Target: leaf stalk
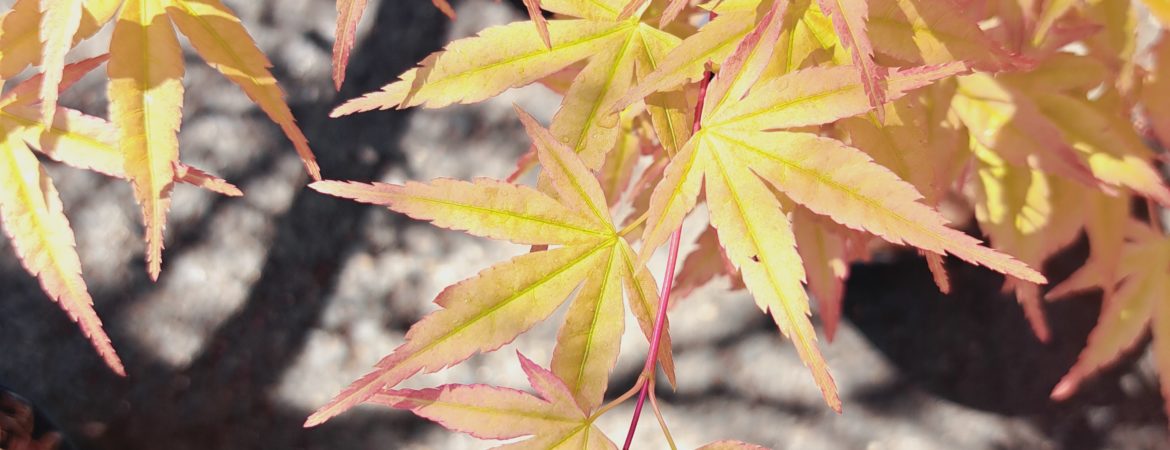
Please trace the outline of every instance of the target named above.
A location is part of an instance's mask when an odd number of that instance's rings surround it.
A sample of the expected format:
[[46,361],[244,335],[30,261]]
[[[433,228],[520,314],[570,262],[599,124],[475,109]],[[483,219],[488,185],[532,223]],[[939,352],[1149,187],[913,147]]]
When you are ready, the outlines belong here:
[[[652,386],[655,368],[663,331],[671,293],[681,239],[681,231],[682,227],[681,222],[671,235],[667,266],[663,282],[662,292],[645,366],[640,378],[651,380],[647,382],[638,381],[642,384],[626,438],[622,450],[629,450],[631,445],[638,421],[649,390]],[[701,122],[707,90],[712,77],[712,72],[707,70],[701,82],[697,102],[695,107],[692,134],[697,134],[701,129]],[[667,433],[668,441],[672,441]]]

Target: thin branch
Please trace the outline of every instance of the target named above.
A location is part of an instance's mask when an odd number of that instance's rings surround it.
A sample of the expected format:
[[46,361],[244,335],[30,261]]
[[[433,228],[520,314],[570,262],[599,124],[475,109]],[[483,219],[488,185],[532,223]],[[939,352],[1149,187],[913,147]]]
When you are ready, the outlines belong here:
[[[660,302],[657,313],[651,342],[642,376],[652,380],[655,373],[655,367],[671,293],[681,238],[681,223],[671,235],[666,273],[664,277]],[[629,450],[651,382],[642,385],[624,445],[622,450]],[[701,128],[701,121],[707,89],[711,79],[712,73],[707,70],[701,83],[697,103],[695,108],[692,135],[697,134]]]

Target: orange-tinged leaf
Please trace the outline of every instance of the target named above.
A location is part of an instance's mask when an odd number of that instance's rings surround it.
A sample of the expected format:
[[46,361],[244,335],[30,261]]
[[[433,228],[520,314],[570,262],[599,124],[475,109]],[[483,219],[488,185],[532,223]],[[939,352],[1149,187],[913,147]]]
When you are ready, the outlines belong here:
[[931,124],[928,115],[929,106],[923,103],[923,95],[912,95],[883,106],[886,120],[879,124],[870,116],[858,116],[844,119],[838,122],[838,127],[848,135],[851,145],[865,152],[877,163],[889,169],[902,179],[908,182],[924,195],[927,206],[936,206],[947,189],[947,184],[956,176],[945,168],[957,156],[951,147],[940,145],[931,145],[930,135],[939,124]]
[[441,227],[464,231],[474,235],[498,239],[506,239],[516,243],[529,245],[590,243],[612,236],[612,231],[592,219],[562,205],[533,189],[481,177],[471,182],[447,179],[437,179],[427,184],[410,182],[403,186],[380,183],[367,184],[352,182],[324,181],[314,183],[309,186],[322,193],[388,207],[418,220],[427,220]]
[[320,170],[304,134],[296,124],[291,111],[285,102],[283,92],[268,69],[272,65],[255,44],[234,13],[218,0],[170,0],[167,7],[167,13],[181,32],[187,36],[193,46],[207,62],[240,87],[274,122],[278,124],[292,143],[311,177],[315,180],[320,180]]
[[161,270],[161,256],[166,217],[175,175],[173,162],[178,160],[177,132],[180,124],[183,95],[182,79],[184,70],[181,50],[173,28],[161,4],[155,0],[127,0],[121,9],[111,42],[112,54],[108,65],[110,109],[110,117],[119,130],[119,143],[124,159],[125,171],[134,186],[135,196],[142,208],[146,231],[148,274],[156,280]]
[[180,164],[176,164],[176,181],[179,181],[227,196],[243,196],[242,190],[220,178],[193,167]]
[[1046,279],[1038,272],[1013,258],[980,245],[978,240],[945,225],[945,219],[935,211],[919,202],[921,195],[911,186],[883,167],[873,163],[865,154],[838,141],[804,133],[777,132],[773,133],[745,132],[726,134],[716,130],[710,138],[721,141],[730,149],[734,149],[743,162],[795,201],[848,227],[869,232],[895,244],[905,243],[935,253],[949,253],[967,261],[1031,282],[1045,283]]
[[1065,14],[1071,10],[1077,3],[1073,0],[1052,0],[1046,2],[1035,26],[1035,30],[1031,42],[1033,46],[1038,46],[1045,41],[1056,22]]
[[1131,4],[1131,0],[1111,0],[1107,1],[1093,0],[1084,3],[1084,14],[1103,26],[1102,29],[1084,39],[1084,44],[1091,56],[1101,59],[1110,68],[1114,75],[1114,84],[1119,92],[1128,97],[1137,86],[1137,62],[1135,58],[1138,47],[1138,25],[1140,21],[1137,10]]
[[[459,362],[478,352],[496,350],[554,312],[579,285],[584,284],[559,335],[554,371],[566,377],[573,394],[587,409],[599,405],[607,376],[616,360],[617,345],[610,345],[620,337],[624,315],[621,302],[622,285],[634,284],[639,294],[630,298],[637,316],[658,302],[643,291],[654,288],[652,278],[648,289],[643,279],[644,265],[630,263],[628,243],[614,231],[603,192],[597,179],[575,152],[553,138],[549,131],[539,126],[532,117],[518,110],[530,133],[546,177],[547,189],[556,193],[556,200],[536,190],[482,179],[472,183],[443,180],[399,186],[333,182],[316,182],[311,187],[330,194],[385,205],[392,209],[445,226],[483,235],[542,245],[566,245],[552,250],[539,250],[496,265],[444,290],[435,301],[442,309],[417,322],[406,335],[407,341],[378,363],[375,370],[354,383],[309,418],[305,426],[316,425],[421,371],[430,373]],[[666,358],[664,364],[673,377],[672,363]]]
[[[780,129],[822,124],[866,112],[872,108],[862,86],[851,68],[838,66],[805,69],[773,79],[761,80],[753,89],[753,94],[742,100],[712,109],[713,114],[703,119],[703,128],[758,130]],[[910,91],[927,85],[937,80],[963,72],[967,69],[960,63],[937,66],[925,66],[906,69],[892,69],[883,81],[885,85],[886,98],[891,101],[901,97]]]
[[547,49],[532,24],[520,22],[486,29],[476,36],[455,41],[449,44],[444,51],[434,53],[423,60],[419,67],[405,72],[399,80],[384,87],[380,90],[349,101],[337,108],[330,114],[334,117],[376,109],[401,108],[420,105],[434,108],[456,103],[471,103],[491,97],[508,88],[529,84],[595,54],[598,47],[608,47],[609,40],[627,38],[633,24],[629,22],[614,23],[583,20],[553,20],[548,23],[552,46]]
[[932,278],[942,294],[949,294],[952,289],[949,275],[946,270],[944,256],[934,253],[922,252],[925,259],[928,265],[928,268],[932,275]]
[[[16,104],[4,107],[0,112],[0,125],[16,130],[30,146],[52,159],[72,166],[120,178],[126,178],[122,155],[117,144],[117,130],[108,122],[100,118],[86,115],[78,111],[60,107],[54,117],[54,124],[50,127],[45,127],[41,120],[39,109],[32,106]],[[179,163],[176,168],[176,181],[190,184],[229,196],[241,195],[238,188],[201,170]]]
[[464,360],[475,353],[497,349],[552,314],[579,284],[598,269],[611,245],[598,245],[580,245],[526,254],[484,270],[477,275],[444,289],[435,302],[444,308],[425,317],[410,328],[406,336],[407,341],[377,363],[375,370],[353,383],[307,419],[305,426],[315,426],[368,399],[385,387],[392,387],[419,371],[433,372]]
[[166,227],[166,214],[171,205],[171,190],[174,178],[174,162],[179,159],[178,129],[183,107],[183,51],[162,6],[153,0],[127,0],[122,8],[109,45],[113,50],[108,67],[110,79],[110,117],[118,130],[118,144],[122,149],[126,174],[135,188],[135,197],[143,210],[143,221],[146,225],[146,255],[147,269],[152,279],[157,279],[163,265],[163,232]]
[[1165,100],[1170,97],[1170,39],[1167,34],[1163,33],[1159,41],[1153,48],[1154,64],[1155,66],[1144,86],[1141,99],[1153,132],[1164,146],[1170,146],[1170,102]]
[[0,79],[10,79],[26,68],[29,64],[39,64],[42,54],[39,27],[41,21],[40,0],[20,0],[15,3],[12,8],[4,14],[0,27]]
[[[44,78],[44,74],[37,74],[13,87],[0,98],[0,108],[7,107],[11,105],[30,105],[39,101],[40,92]],[[57,88],[61,93],[98,66],[108,60],[109,54],[104,54],[66,65],[63,70]],[[42,116],[38,121],[47,123]]]
[[[781,33],[770,64],[761,77],[772,78],[817,64],[832,61],[834,57],[830,52],[838,47],[825,40],[831,32],[831,20],[823,16],[812,4],[811,0],[789,0]],[[822,22],[828,22],[828,32],[821,32]]]
[[452,20],[456,20],[456,14],[453,8],[447,0],[432,0],[432,2],[436,8],[437,8]]
[[606,449],[617,447],[588,419],[588,410],[575,403],[570,390],[554,372],[543,369],[522,355],[518,354],[522,366],[537,395],[506,388],[483,385],[446,385],[431,389],[417,390],[389,390],[377,393],[370,401],[400,409],[408,409],[420,416],[436,422],[448,429],[465,433],[481,439],[509,439],[531,435],[528,439],[497,448],[571,448]]
[[831,18],[839,40],[851,54],[853,63],[860,76],[862,85],[871,105],[875,108],[879,122],[884,121],[884,109],[879,107],[885,103],[884,85],[880,82],[886,73],[873,62],[873,46],[867,34],[868,0],[817,0],[821,10]]
[[1016,91],[1025,93],[1042,91],[1057,92],[1065,92],[1077,95],[1083,95],[1089,91],[1104,84],[1109,76],[1108,69],[1100,61],[1088,56],[1060,52],[1046,58],[1042,64],[1030,70],[998,74],[997,79],[1002,81],[1006,84],[1014,87]]
[[[1085,229],[1090,245],[1090,257],[1094,266],[1098,270],[1103,281],[1101,285],[1107,295],[1111,295],[1116,284],[1124,247],[1126,227],[1130,219],[1130,211],[1131,197],[1127,195],[1108,196],[1101,192],[1095,191],[1088,194],[1089,199],[1085,211]],[[1050,293],[1056,293],[1055,287]]]
[[968,129],[973,140],[990,149],[1011,164],[1022,167],[1035,167],[1047,173],[1066,177],[1090,186],[1098,183],[1091,170],[1069,144],[1061,130],[1030,98],[1000,83],[986,74],[975,74],[958,78],[959,91],[952,101],[952,109]]
[[675,19],[687,4],[689,0],[669,0],[669,1],[660,18],[658,26],[661,28],[667,27],[666,26]]
[[92,299],[81,276],[80,260],[76,253],[73,234],[56,189],[34,155],[20,137],[12,133],[6,128],[0,128],[0,133],[4,134],[0,152],[0,179],[6,180],[0,190],[0,218],[16,252],[26,270],[37,278],[47,295],[59,304],[80,327],[109,367],[118,374],[125,376],[125,370],[102,326],[101,321],[94,310]]
[[333,68],[332,77],[336,91],[340,89],[343,83],[349,58],[356,39],[356,30],[366,6],[367,0],[336,0],[337,20],[333,50]]
[[763,182],[749,168],[750,162],[735,159],[730,153],[721,148],[706,153],[706,192],[711,222],[731,262],[741,271],[745,283],[761,309],[770,313],[783,334],[792,340],[801,359],[810,370],[828,405],[840,413],[841,404],[833,381],[823,357],[816,345],[816,336],[809,317],[808,299],[801,284],[805,281],[805,275],[792,230],[779,202]]
[[[0,21],[0,79],[11,79],[30,65],[41,64],[42,48],[39,30],[41,22],[40,5],[41,0],[18,0],[10,11],[5,13]],[[81,18],[72,39],[73,44],[92,36],[114,16],[123,0],[85,0]]]
[[978,70],[997,71],[1012,68],[1022,63],[982,31],[977,23],[964,13],[965,7],[956,0],[869,0],[868,34],[877,52],[909,64],[938,64],[962,60]]
[[1040,94],[1035,96],[1041,111],[1059,127],[1073,147],[1084,156],[1091,171],[1096,178],[1111,185],[1127,187],[1166,206],[1170,206],[1170,191],[1162,180],[1161,176],[1150,162],[1153,154],[1133,129],[1128,120],[1123,117],[1120,111],[1110,115],[1100,103],[1094,104],[1062,94]]
[[792,226],[798,250],[807,276],[808,288],[818,302],[818,313],[822,322],[827,340],[832,343],[841,317],[844,286],[849,270],[846,238],[821,225],[811,212],[804,208],[797,208],[794,212]]
[[[1075,364],[1052,391],[1053,399],[1063,399],[1071,396],[1079,384],[1102,367],[1114,362],[1122,353],[1133,347],[1145,333],[1146,325],[1155,317],[1155,341],[1164,339],[1166,318],[1154,316],[1165,314],[1165,309],[1159,305],[1166,303],[1166,293],[1170,291],[1170,276],[1167,272],[1170,265],[1170,241],[1156,234],[1151,238],[1128,244],[1124,258],[1140,264],[1140,269],[1135,273],[1130,274],[1112,296],[1106,298],[1098,324],[1090,334],[1088,343]],[[1156,359],[1166,356],[1156,353],[1166,344],[1155,342]],[[1164,360],[1159,359],[1158,364],[1161,369]]]
[[39,32],[42,45],[42,62],[44,80],[41,85],[42,115],[44,123],[51,123],[57,107],[58,86],[61,82],[64,68],[66,54],[72,46],[73,37],[80,26],[83,10],[82,0],[41,0],[41,19]]
[[[981,229],[989,238],[994,248],[1014,256],[1032,267],[1041,267],[1047,258],[1075,240],[1084,224],[1084,189],[1068,180],[1045,175],[1038,170],[1011,166],[988,149],[978,145],[975,152],[979,163],[976,170],[980,188],[976,194],[975,211]],[[1010,279],[1007,286],[1015,288],[1016,294],[1038,338],[1046,342],[1050,335],[1043,313],[1038,285]]]

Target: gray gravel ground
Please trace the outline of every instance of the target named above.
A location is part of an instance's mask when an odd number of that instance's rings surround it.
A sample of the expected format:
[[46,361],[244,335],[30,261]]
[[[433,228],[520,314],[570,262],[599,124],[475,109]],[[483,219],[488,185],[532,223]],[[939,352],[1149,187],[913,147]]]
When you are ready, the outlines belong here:
[[[5,239],[0,244],[0,382],[36,401],[84,449],[459,449],[491,446],[444,430],[405,413],[362,407],[311,430],[300,428],[305,417],[399,343],[407,326],[427,312],[440,288],[525,249],[436,229],[375,208],[322,196],[305,188],[306,175],[281,134],[232,84],[188,54],[186,116],[181,134],[182,158],[240,185],[246,197],[229,200],[182,186],[176,189],[161,280],[153,284],[145,277],[138,213],[126,184],[67,168],[51,168],[75,228],[87,282],[130,376],[117,379],[100,362],[78,330],[20,267]],[[926,449],[1167,448],[1168,438],[1152,363],[1145,351],[1130,355],[1065,404],[1048,401],[1047,393],[1074,360],[1098,314],[1099,296],[1085,296],[1049,306],[1055,339],[1046,346],[1033,340],[1015,302],[997,292],[1001,278],[970,266],[952,264],[957,294],[944,298],[934,289],[923,262],[908,254],[854,269],[838,340],[824,348],[845,400],[845,415],[828,412],[792,349],[743,293],[728,293],[721,283],[700,290],[671,312],[680,384],[677,391],[662,390],[665,414],[680,446],[688,449],[723,437],[794,449]],[[437,110],[389,111],[328,120],[327,112],[341,100],[378,88],[449,39],[520,17],[515,7],[483,0],[456,1],[461,19],[452,25],[425,1],[373,1],[342,93],[333,93],[328,77],[334,15],[332,0],[229,0],[271,59],[328,178],[395,181],[506,175],[528,144],[510,106],[515,102],[547,121],[558,102],[541,87],[518,89],[485,103]],[[411,386],[482,382],[525,388],[514,350],[547,363],[555,330],[554,319],[500,352],[476,357],[457,368],[409,382]],[[610,391],[622,392],[634,381],[646,346],[638,335],[629,334]],[[71,104],[102,115],[103,84],[96,78],[84,81],[66,97]],[[623,437],[631,408],[621,407],[604,417],[602,425],[616,441]],[[665,448],[652,418],[642,422],[635,448]],[[1052,273],[1067,274],[1085,254],[1080,247],[1055,260]],[[696,233],[703,223],[687,223]]]

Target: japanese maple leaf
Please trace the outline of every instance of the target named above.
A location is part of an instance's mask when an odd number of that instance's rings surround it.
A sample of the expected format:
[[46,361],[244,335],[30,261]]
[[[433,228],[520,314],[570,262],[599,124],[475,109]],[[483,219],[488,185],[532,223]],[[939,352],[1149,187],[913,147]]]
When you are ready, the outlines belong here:
[[[55,107],[52,122],[45,122],[38,100],[46,77],[37,75],[14,87],[0,99],[0,133],[3,137],[0,153],[0,217],[18,255],[27,271],[38,278],[46,294],[60,305],[80,327],[109,367],[120,375],[125,375],[125,370],[101,324],[81,274],[80,260],[76,254],[74,236],[55,187],[31,149],[36,149],[50,158],[82,168],[124,178],[122,158],[117,149],[114,128],[104,120],[65,108]],[[240,195],[240,191],[224,181],[185,165],[177,165],[176,180],[198,185],[229,195]],[[54,88],[64,89],[106,60],[105,55],[63,66]]]
[[407,410],[439,424],[448,429],[469,434],[480,439],[502,440],[524,437],[530,438],[496,448],[522,449],[580,448],[585,449],[616,449],[615,444],[593,423],[596,418],[590,409],[582,406],[567,383],[554,372],[543,368],[517,352],[521,365],[536,395],[518,390],[486,385],[446,385],[435,388],[419,390],[383,390],[370,397],[369,402]]
[[[307,420],[307,427],[318,424],[419,372],[433,372],[461,361],[478,352],[496,350],[553,313],[579,285],[581,289],[570,306],[558,335],[551,366],[583,411],[591,411],[599,405],[618,351],[624,322],[622,287],[645,335],[650,336],[658,300],[654,279],[639,262],[624,233],[614,227],[600,183],[575,153],[521,110],[519,114],[536,146],[540,163],[557,198],[530,188],[488,179],[477,179],[470,182],[440,179],[427,183],[408,183],[404,186],[323,181],[310,186],[323,193],[385,206],[417,219],[428,220],[438,226],[521,244],[560,247],[526,254],[487,269],[444,290],[434,302],[443,307],[415,324],[406,335],[407,341],[378,363],[375,370],[352,384]],[[668,340],[658,356],[669,377],[674,380]]]
[[[580,155],[589,169],[599,170],[608,152],[616,146],[622,133],[614,104],[637,80],[654,71],[680,39],[641,21],[639,13],[625,20],[617,19],[625,0],[601,0],[590,2],[547,0],[540,3],[546,10],[578,19],[557,19],[546,22],[548,44],[531,20],[485,29],[476,36],[451,42],[446,48],[425,58],[418,67],[402,74],[399,80],[377,91],[349,101],[332,111],[334,117],[370,110],[419,106],[435,108],[457,103],[479,102],[510,88],[523,86],[542,79],[580,62],[585,63],[568,88],[561,106],[550,126],[552,133]],[[647,100],[647,107],[658,128],[680,136],[689,133],[680,110],[686,105],[669,104],[669,97]],[[685,138],[676,136],[661,140],[681,143]]]
[[[1152,331],[1154,360],[1158,370],[1164,399],[1170,399],[1170,302],[1167,297],[1170,293],[1170,239],[1144,224],[1131,221],[1127,229],[1127,238],[1120,263],[1116,268],[1118,284],[1114,286],[1102,276],[1105,272],[1100,270],[1101,260],[1092,259],[1058,288],[1064,293],[1097,287],[1108,287],[1098,324],[1089,335],[1088,343],[1075,364],[1051,392],[1054,399],[1063,399],[1071,396],[1082,382],[1102,368],[1116,361],[1118,357],[1135,346],[1146,333],[1147,327]],[[1170,401],[1165,408],[1170,411]]]
[[[337,18],[333,51],[333,71],[332,76],[334,81],[335,89],[339,90],[344,81],[346,70],[352,49],[356,40],[356,31],[367,5],[367,0],[336,0]],[[452,20],[456,18],[455,11],[447,0],[431,0],[435,6]],[[535,0],[525,0],[526,4]]]
[[195,50],[212,66],[240,87],[288,135],[312,179],[320,179],[319,169],[305,138],[283,98],[283,93],[268,69],[271,64],[258,49],[233,12],[217,0],[125,0],[120,10],[111,40],[111,58],[108,66],[110,107],[110,115],[119,132],[119,146],[124,158],[125,171],[134,186],[135,197],[142,207],[146,233],[148,273],[156,280],[160,272],[164,230],[178,155],[177,132],[181,121],[184,63],[174,27],[187,36]]
[[[1153,50],[1155,67],[1144,86],[1142,93],[1142,104],[1146,111],[1153,133],[1164,146],[1170,146],[1170,102],[1166,102],[1165,98],[1170,98],[1170,40],[1164,32]],[[1170,16],[1170,3],[1167,3],[1167,15]]]
[[[1033,282],[1045,282],[1044,276],[1011,257],[979,245],[979,241],[949,227],[937,212],[919,202],[921,195],[912,187],[856,149],[836,140],[804,132],[772,131],[823,124],[871,110],[869,98],[851,67],[815,67],[776,77],[760,78],[772,52],[760,46],[773,46],[770,21],[765,19],[745,38],[723,64],[711,84],[709,100],[703,111],[701,128],[669,163],[663,181],[655,188],[643,237],[643,258],[664,242],[694,205],[701,186],[705,188],[711,221],[730,260],[737,266],[760,308],[771,313],[782,333],[790,337],[831,407],[840,410],[840,399],[818,348],[809,317],[808,299],[801,284],[806,280],[789,221],[771,188],[776,188],[794,201],[845,226],[867,232],[897,244],[905,243],[938,254],[950,253],[968,261]],[[882,81],[887,100],[896,100],[911,90],[966,70],[961,63],[890,70]]]
[[[1086,218],[1083,206],[1087,188],[1062,178],[1045,174],[1039,170],[1016,167],[1008,164],[989,149],[977,146],[975,153],[978,162],[976,166],[977,193],[974,207],[980,228],[988,237],[993,247],[1016,257],[1033,267],[1041,267],[1047,258],[1074,241],[1078,237]],[[1006,287],[1013,288],[1036,335],[1043,342],[1051,336],[1043,314],[1039,287],[1036,283],[1009,279]]]

